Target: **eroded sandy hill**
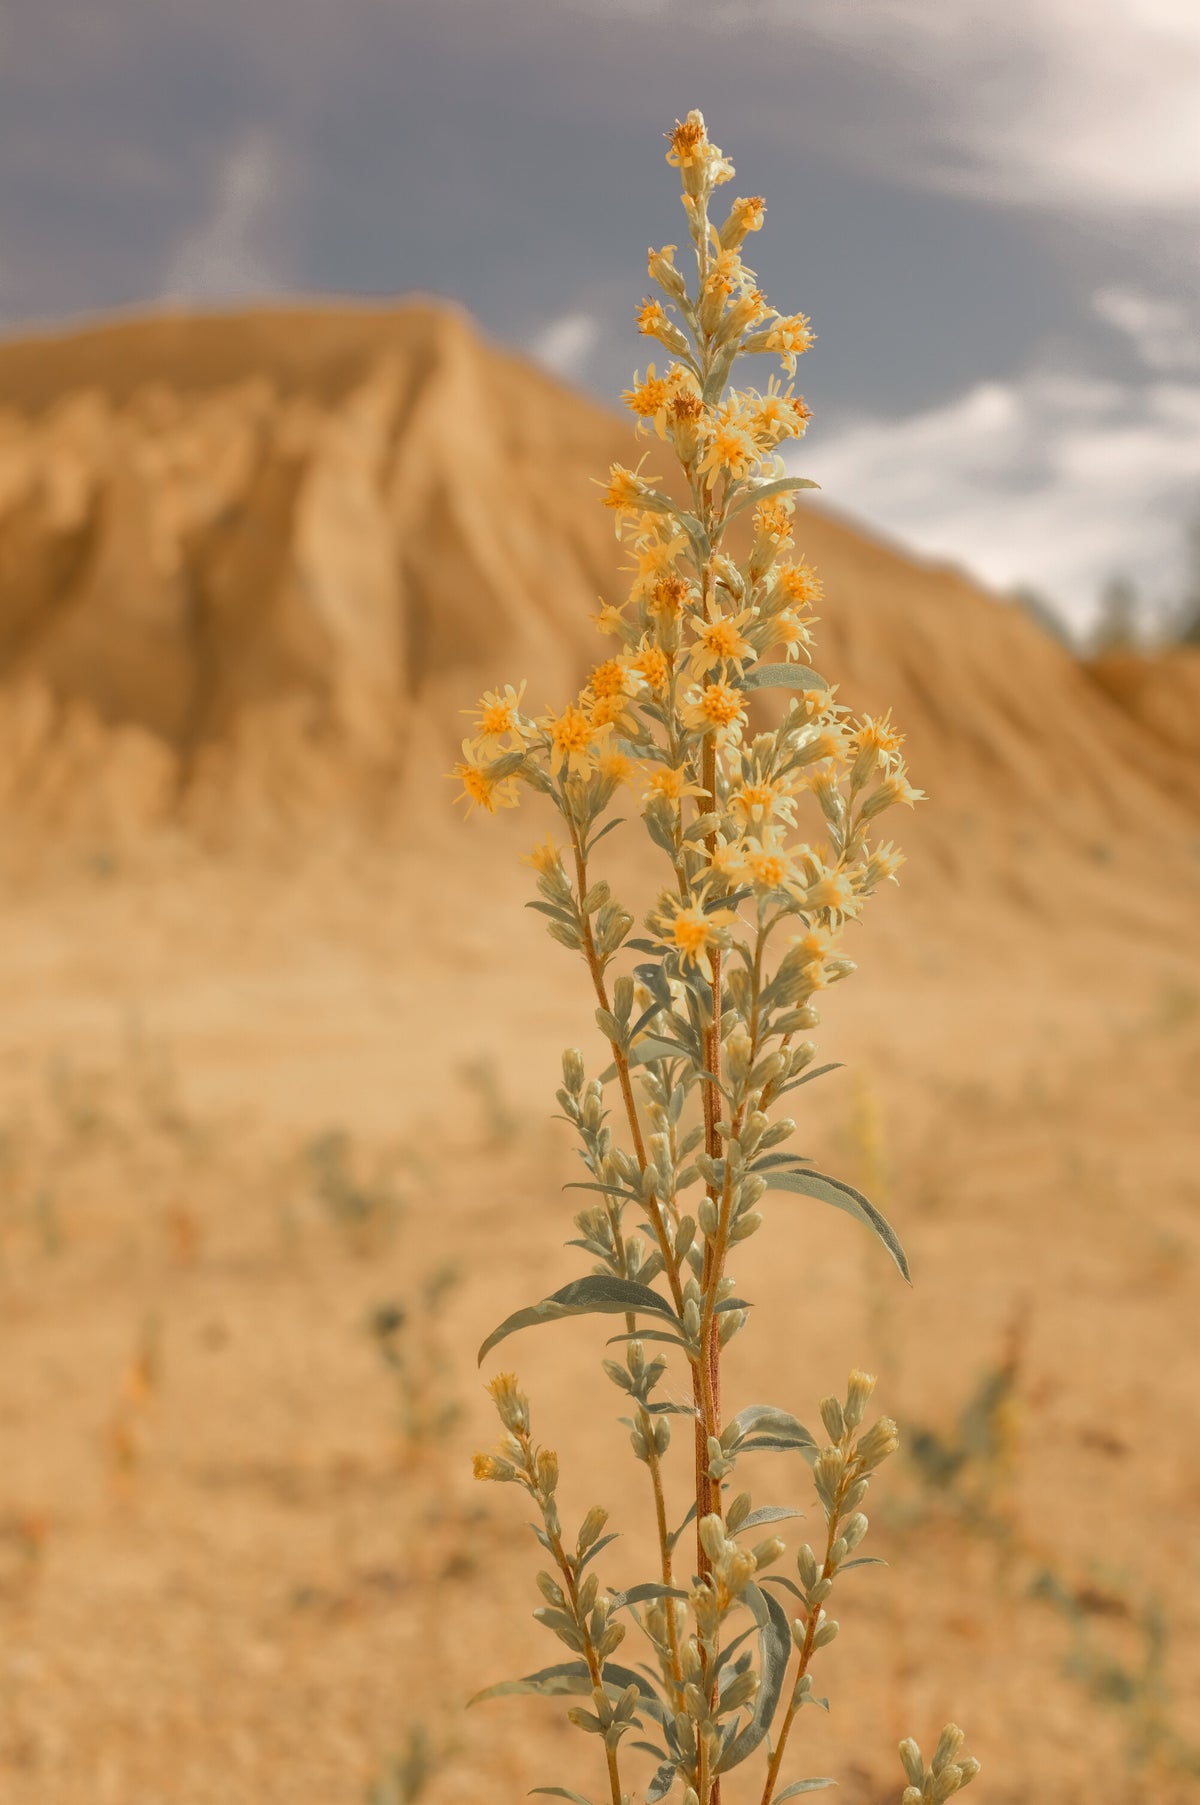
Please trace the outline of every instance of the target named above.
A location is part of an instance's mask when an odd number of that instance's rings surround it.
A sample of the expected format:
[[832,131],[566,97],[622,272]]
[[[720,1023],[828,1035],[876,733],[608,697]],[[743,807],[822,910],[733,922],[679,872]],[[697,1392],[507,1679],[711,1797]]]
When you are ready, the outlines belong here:
[[[559,698],[599,647],[589,622],[598,592],[616,589],[618,551],[589,479],[631,451],[627,424],[478,337],[464,316],[420,302],[398,310],[328,308],[132,321],[0,349],[0,799],[23,818],[102,841],[177,820],[222,837],[310,820],[324,808],[369,807],[382,819],[401,789],[426,794],[459,735],[457,708],[487,681],[527,675],[535,700]],[[1099,681],[1016,609],[990,599],[955,572],[923,566],[814,507],[807,509],[801,541],[827,583],[818,662],[854,707],[894,707],[909,736],[911,764],[936,803],[904,834],[927,872],[970,889],[977,876],[1039,906],[1112,879],[1129,856],[1187,881],[1200,819],[1191,745],[1169,721],[1192,718],[1174,677],[1156,668],[1136,684]],[[807,464],[820,478],[819,422]]]

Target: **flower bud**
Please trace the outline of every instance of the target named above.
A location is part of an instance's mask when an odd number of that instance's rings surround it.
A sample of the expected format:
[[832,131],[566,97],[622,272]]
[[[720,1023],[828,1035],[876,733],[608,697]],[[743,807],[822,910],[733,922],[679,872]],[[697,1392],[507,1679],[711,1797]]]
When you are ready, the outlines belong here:
[[557,1453],[551,1449],[539,1450],[536,1463],[537,1482],[542,1493],[549,1497],[556,1491],[559,1478],[559,1463]]
[[822,1400],[819,1407],[821,1419],[832,1442],[840,1442],[845,1432],[845,1426],[841,1404],[836,1397],[830,1396]]
[[846,1423],[852,1428],[857,1428],[861,1423],[865,1413],[866,1405],[876,1386],[875,1377],[856,1368],[849,1376],[847,1391],[847,1398],[844,1412]]
[[515,1375],[511,1373],[501,1373],[494,1378],[487,1388],[495,1404],[502,1423],[513,1435],[527,1434],[530,1422],[528,1397],[521,1390]]
[[930,1765],[933,1772],[937,1774],[949,1763],[953,1761],[965,1739],[963,1731],[953,1722],[945,1726],[942,1732]]
[[700,1542],[709,1559],[715,1563],[723,1556],[726,1546],[726,1537],[723,1519],[718,1514],[709,1514],[700,1520],[698,1530]]
[[564,1086],[572,1096],[578,1097],[582,1089],[584,1081],[584,1064],[582,1055],[579,1049],[571,1048],[564,1051],[562,1058]]
[[912,1737],[904,1739],[899,1745],[900,1759],[909,1780],[913,1785],[919,1787],[923,1785],[925,1774],[924,1760],[919,1746]]
[[899,1435],[896,1423],[890,1417],[881,1417],[876,1422],[858,1444],[856,1453],[865,1471],[872,1471],[899,1448]]
[[589,1550],[601,1536],[608,1520],[609,1514],[603,1507],[593,1506],[588,1510],[580,1529],[577,1542],[577,1552],[581,1556]]
[[682,273],[675,267],[674,260],[675,245],[666,245],[657,250],[652,247],[648,250],[648,274],[675,302],[685,299],[687,294],[686,281]]

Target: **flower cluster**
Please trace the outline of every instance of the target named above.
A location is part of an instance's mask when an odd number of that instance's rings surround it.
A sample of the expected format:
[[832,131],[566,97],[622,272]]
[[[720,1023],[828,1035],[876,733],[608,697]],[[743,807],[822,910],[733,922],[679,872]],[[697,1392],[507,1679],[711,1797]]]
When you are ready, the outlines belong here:
[[[623,396],[637,423],[675,462],[671,481],[617,463],[600,486],[625,556],[625,593],[603,603],[595,624],[611,644],[562,711],[527,711],[524,684],[485,693],[455,773],[467,804],[495,813],[530,788],[553,804],[562,828],[528,855],[550,937],[583,957],[593,985],[605,1070],[589,1079],[581,1052],[567,1051],[559,1099],[599,1202],[575,1218],[592,1272],[509,1318],[486,1341],[481,1356],[512,1332],[577,1313],[625,1317],[624,1357],[603,1362],[627,1409],[634,1455],[649,1471],[661,1555],[656,1578],[620,1593],[602,1593],[582,1570],[608,1543],[590,1530],[568,1555],[553,1504],[558,1465],[532,1449],[524,1394],[508,1376],[492,1386],[506,1435],[497,1453],[476,1457],[479,1477],[523,1483],[543,1515],[538,1537],[557,1567],[538,1581],[551,1609],[541,1616],[577,1658],[519,1683],[522,1690],[587,1694],[571,1719],[603,1740],[612,1805],[621,1805],[625,1732],[640,1726],[660,1761],[645,1798],[719,1805],[722,1776],[759,1749],[769,1756],[764,1805],[811,1785],[776,1790],[793,1718],[811,1694],[810,1664],[838,1631],[824,1608],[842,1565],[867,1531],[860,1505],[876,1468],[897,1444],[888,1418],[862,1428],[873,1379],[852,1373],[845,1401],[823,1401],[824,1445],[785,1410],[756,1404],[728,1416],[721,1401],[721,1353],[748,1321],[728,1266],[735,1247],[762,1229],[768,1190],[835,1205],[872,1229],[906,1277],[906,1257],[890,1225],[860,1193],[784,1150],[796,1126],[779,1105],[814,1077],[815,996],[853,971],[842,937],[902,858],[877,832],[886,812],[918,801],[891,716],[854,715],[809,661],[821,581],[797,548],[796,492],[816,485],[787,471],[779,448],[805,434],[810,411],[791,385],[730,386],[739,354],[775,355],[788,379],[813,339],[806,317],[773,310],[740,253],[766,214],[762,197],[736,198],[720,226],[709,221],[709,201],[734,171],[695,111],[669,135],[696,266],[691,284],[670,244],[648,254],[657,294],[640,305],[637,327],[667,351]],[[754,1526],[796,1513],[728,1494],[740,1456],[758,1449],[799,1452],[809,1463],[829,1531],[823,1555],[801,1547],[798,1585],[763,1573],[785,1551],[782,1540],[741,1541]],[[598,843],[634,809],[661,860],[661,887],[636,937],[634,916],[593,871]],[[673,1360],[684,1362],[692,1396],[689,1512],[675,1531],[666,1463],[677,1405],[656,1393]],[[619,1612],[631,1607],[658,1661],[659,1684],[611,1661]],[[729,1618],[748,1611],[759,1648],[730,1659]],[[677,1583],[678,1543],[695,1519],[692,1583]],[[801,1604],[791,1621],[774,1585]]]

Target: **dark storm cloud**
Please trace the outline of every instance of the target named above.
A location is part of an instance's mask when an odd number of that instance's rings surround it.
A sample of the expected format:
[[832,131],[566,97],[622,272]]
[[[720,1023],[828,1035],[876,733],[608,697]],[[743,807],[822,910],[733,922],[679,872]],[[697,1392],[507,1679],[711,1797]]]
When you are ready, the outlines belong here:
[[[1185,0],[1007,0],[731,0],[0,0],[0,313],[10,324],[175,298],[207,302],[296,289],[387,296],[423,289],[459,298],[493,331],[610,398],[649,351],[631,329],[648,246],[685,235],[660,134],[696,103],[737,162],[736,193],[767,192],[770,218],[750,257],[774,300],[812,314],[820,341],[803,374],[841,501],[927,549],[963,557],[999,584],[1040,574],[1048,534],[1063,551],[1052,581],[1083,612],[1102,559],[1138,569],[1160,565],[1200,466],[1195,320],[1185,277],[1195,248],[1197,16]],[[917,497],[903,474],[918,443],[926,464]]]

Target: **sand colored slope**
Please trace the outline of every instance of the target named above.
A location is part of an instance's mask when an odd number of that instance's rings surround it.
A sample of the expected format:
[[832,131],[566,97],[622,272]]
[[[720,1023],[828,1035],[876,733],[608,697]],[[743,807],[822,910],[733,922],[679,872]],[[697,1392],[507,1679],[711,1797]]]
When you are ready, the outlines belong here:
[[[0,348],[0,792],[27,813],[124,832],[180,817],[213,827],[371,799],[391,789],[414,733],[444,759],[457,738],[457,706],[486,680],[527,675],[535,701],[561,696],[601,647],[589,624],[597,593],[618,589],[617,547],[589,480],[633,447],[624,422],[481,340],[464,317],[444,307],[417,303],[398,310],[331,308],[135,321]],[[956,573],[926,567],[811,506],[800,539],[826,581],[819,661],[854,707],[893,705],[909,736],[912,766],[938,803],[911,836],[966,882],[980,862],[1013,867],[1082,856],[1112,862],[1129,839],[1152,835],[1173,863],[1196,815],[1191,749],[1169,723],[1187,710],[1164,675],[1140,686],[1138,706],[1088,672],[1017,610],[991,600]],[[806,463],[820,477],[819,432]]]

